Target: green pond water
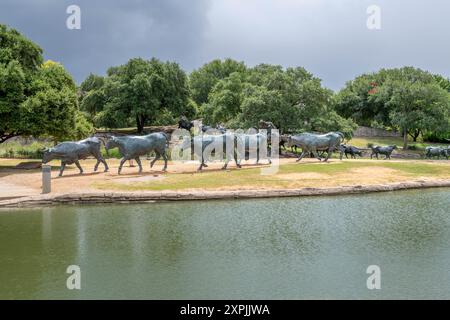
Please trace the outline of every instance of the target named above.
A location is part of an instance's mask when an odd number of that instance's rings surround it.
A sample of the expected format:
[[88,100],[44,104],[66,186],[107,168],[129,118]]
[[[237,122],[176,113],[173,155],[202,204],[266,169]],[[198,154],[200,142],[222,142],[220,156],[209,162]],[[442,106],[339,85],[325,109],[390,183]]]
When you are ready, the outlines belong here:
[[[236,201],[217,201],[91,206],[66,206],[49,208],[0,211],[0,298],[51,299],[131,298],[144,299],[309,299],[360,298],[364,299],[419,298],[450,298],[450,188],[350,196],[271,199]],[[381,290],[367,290],[366,281],[369,276],[366,272],[368,265],[378,265],[381,270]],[[79,265],[81,272],[81,290],[69,290],[66,286],[68,265]]]

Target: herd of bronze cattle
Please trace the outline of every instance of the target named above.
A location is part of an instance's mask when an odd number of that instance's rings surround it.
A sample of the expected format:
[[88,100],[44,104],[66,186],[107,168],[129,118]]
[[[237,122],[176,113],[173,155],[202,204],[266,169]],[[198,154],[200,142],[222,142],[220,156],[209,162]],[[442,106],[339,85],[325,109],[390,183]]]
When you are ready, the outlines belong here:
[[[330,132],[325,134],[305,133],[278,136],[272,123],[261,121],[260,128],[267,131],[259,132],[254,130],[247,133],[241,133],[221,127],[213,128],[206,126],[201,126],[198,135],[190,136],[193,123],[181,119],[177,128],[188,130],[190,138],[182,140],[178,147],[178,151],[191,150],[200,163],[199,170],[205,167],[211,153],[215,153],[215,160],[219,149],[221,153],[220,159],[225,161],[222,169],[226,169],[229,161],[233,158],[237,166],[241,168],[241,160],[255,159],[258,164],[261,157],[271,163],[271,146],[279,146],[279,152],[290,149],[295,153],[299,147],[302,151],[296,162],[307,156],[315,157],[320,161],[328,161],[333,152],[339,152],[341,160],[349,155],[355,160],[357,156],[363,157],[366,152],[370,151],[370,159],[375,156],[378,160],[380,155],[384,155],[386,159],[391,159],[391,155],[398,146],[373,146],[369,149],[361,149],[351,145],[343,144],[344,136],[341,132]],[[54,147],[45,150],[42,161],[44,164],[55,159],[62,160],[59,175],[62,176],[66,165],[75,164],[82,174],[83,170],[79,162],[91,156],[98,160],[93,171],[97,171],[99,164],[103,164],[106,172],[109,168],[101,152],[102,143],[107,151],[117,147],[122,158],[118,170],[118,174],[122,172],[122,167],[127,160],[135,160],[139,168],[139,173],[143,171],[140,157],[155,153],[155,157],[150,164],[151,168],[161,157],[164,161],[163,171],[167,170],[168,155],[170,136],[162,131],[145,135],[111,136],[104,138],[94,136],[80,141],[69,141],[60,143]],[[429,159],[436,157],[450,159],[450,147],[427,147],[424,156]],[[274,139],[279,140],[276,144]]]

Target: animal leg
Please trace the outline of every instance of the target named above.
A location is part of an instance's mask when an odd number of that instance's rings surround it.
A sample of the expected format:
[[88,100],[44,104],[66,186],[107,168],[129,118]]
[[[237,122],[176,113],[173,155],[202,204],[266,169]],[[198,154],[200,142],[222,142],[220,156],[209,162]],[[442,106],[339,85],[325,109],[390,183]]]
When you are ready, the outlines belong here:
[[322,159],[319,155],[316,149],[314,149],[313,148],[312,153],[316,159],[317,158],[321,163]]
[[63,174],[66,164],[64,161],[61,161],[61,165],[59,174],[60,178]]
[[235,150],[233,153],[233,158],[235,162],[237,167],[240,168],[241,168],[240,161],[238,161],[237,157],[237,153]]
[[103,164],[105,168],[104,172],[108,172],[109,170],[109,168],[106,161],[105,161],[102,157],[100,161],[103,163]]
[[327,150],[327,156],[324,161],[325,162],[327,162],[329,160],[330,156],[332,153],[332,149],[331,148]]
[[200,165],[197,170],[198,171],[202,171],[203,166],[204,167],[208,167],[207,166],[205,163],[205,158],[203,154],[204,150],[203,150],[201,158],[200,162],[201,161]]
[[118,174],[120,175],[123,165],[128,159],[125,157],[121,159],[120,164],[118,170]]
[[106,162],[103,158],[101,154],[102,153],[99,153],[94,155],[97,160],[97,162],[94,168],[94,171],[97,171],[99,164],[101,163],[103,164],[105,168],[104,172],[107,172],[109,170],[108,166]]
[[97,161],[94,167],[94,172],[96,172],[100,163],[100,161],[98,158]]
[[80,171],[80,174],[83,174],[83,170],[78,160],[76,161],[75,162],[75,163],[77,167]]
[[138,174],[142,173],[142,169],[143,170],[141,161],[139,157],[136,157],[135,160],[138,165],[139,169],[138,173],[140,173]]
[[227,158],[222,168],[222,170],[226,170],[228,165],[229,161]]
[[159,152],[156,152],[156,154],[155,158],[151,161],[150,166],[150,168],[152,168],[155,162],[160,159],[161,155]]
[[165,151],[162,154],[162,156],[164,160],[164,166],[162,170],[163,171],[165,171],[163,172],[167,171],[167,168],[168,158]]
[[308,153],[306,150],[303,150],[299,157],[296,161],[297,162],[301,161],[304,156]]

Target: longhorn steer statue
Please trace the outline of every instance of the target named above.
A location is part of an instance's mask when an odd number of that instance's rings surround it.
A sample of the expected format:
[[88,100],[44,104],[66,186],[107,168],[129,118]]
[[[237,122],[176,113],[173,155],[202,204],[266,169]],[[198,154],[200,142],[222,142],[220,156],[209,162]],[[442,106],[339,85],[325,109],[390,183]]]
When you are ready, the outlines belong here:
[[433,157],[438,157],[439,160],[441,156],[442,156],[446,158],[448,161],[450,154],[450,148],[434,147],[428,146],[430,147],[426,147],[425,152],[425,156],[429,159],[431,159]]
[[[268,137],[264,134],[259,133],[255,134],[236,134],[236,145],[239,157],[239,165],[243,157],[247,161],[251,155],[256,155],[256,164],[258,164],[260,159],[260,151],[265,151],[266,155],[268,151],[268,142],[269,144]],[[270,157],[266,157],[270,165],[272,162]]]
[[379,159],[379,154],[385,155],[385,160],[387,159],[391,159],[391,155],[394,150],[395,150],[399,148],[395,145],[390,145],[392,146],[375,146],[371,147],[372,151],[371,156],[371,160],[375,154],[377,159]]
[[150,166],[152,168],[155,162],[162,156],[164,160],[164,164],[163,171],[166,171],[168,158],[167,160],[166,150],[168,147],[168,139],[165,133],[159,132],[157,133],[153,133],[143,136],[131,136],[111,137],[106,144],[106,148],[107,150],[118,147],[122,158],[118,170],[118,174],[120,174],[124,163],[128,160],[133,159],[135,160],[139,167],[139,173],[142,173],[142,165],[139,157],[147,154],[153,151],[156,153],[156,157],[151,161]]
[[[189,131],[194,127],[194,121],[190,121],[185,117],[181,117],[179,121],[178,122],[178,128],[181,129],[185,129]],[[206,125],[202,125],[201,127],[201,131],[203,132],[207,132],[209,130],[213,129],[213,127]],[[215,129],[217,129],[220,133],[224,134],[226,131],[226,130],[223,126],[219,125],[217,125]]]
[[184,129],[188,131],[190,131],[191,128],[194,127],[194,126],[193,122],[188,120],[187,118],[183,117],[182,116],[178,122],[178,128],[180,129]]
[[55,159],[61,159],[61,166],[59,176],[62,176],[66,165],[75,163],[82,175],[83,170],[78,160],[83,160],[90,156],[92,156],[98,160],[93,171],[97,171],[99,164],[102,163],[105,167],[105,172],[107,172],[109,168],[106,162],[103,158],[100,151],[101,145],[101,140],[95,137],[91,137],[86,139],[75,142],[70,141],[68,142],[63,142],[51,148],[44,150],[44,153],[42,162],[45,164]]
[[207,167],[209,166],[205,163],[209,160],[209,156],[212,154],[213,150],[217,156],[219,154],[225,157],[225,161],[224,165],[221,169],[225,170],[231,158],[235,160],[237,167],[241,167],[238,161],[236,152],[235,147],[236,136],[232,134],[228,134],[212,135],[201,134],[193,137],[191,142],[191,139],[184,139],[181,145],[181,150],[185,150],[193,146],[195,155],[200,161],[200,165],[197,171],[201,171],[203,167]]
[[327,162],[333,151],[338,150],[341,143],[344,138],[343,134],[339,132],[332,132],[325,134],[321,135],[309,133],[304,133],[297,135],[292,136],[289,138],[288,147],[295,146],[293,145],[299,146],[302,150],[301,154],[297,160],[297,162],[301,161],[304,156],[308,154],[313,153],[318,160],[323,161],[320,157],[317,152],[320,151],[327,151],[327,156],[324,162]]

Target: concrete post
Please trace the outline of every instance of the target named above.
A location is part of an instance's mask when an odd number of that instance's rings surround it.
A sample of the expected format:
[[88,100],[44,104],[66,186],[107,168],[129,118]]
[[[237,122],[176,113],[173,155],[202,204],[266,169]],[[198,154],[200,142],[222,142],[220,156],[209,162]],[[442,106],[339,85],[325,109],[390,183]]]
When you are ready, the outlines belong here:
[[49,165],[42,165],[42,193],[45,194],[50,193],[51,191],[51,166]]

